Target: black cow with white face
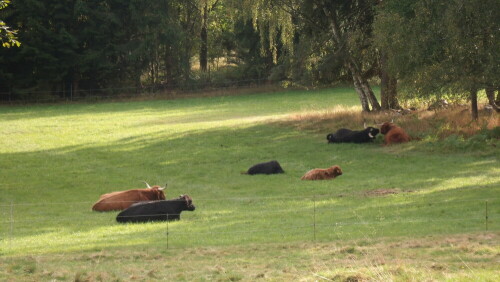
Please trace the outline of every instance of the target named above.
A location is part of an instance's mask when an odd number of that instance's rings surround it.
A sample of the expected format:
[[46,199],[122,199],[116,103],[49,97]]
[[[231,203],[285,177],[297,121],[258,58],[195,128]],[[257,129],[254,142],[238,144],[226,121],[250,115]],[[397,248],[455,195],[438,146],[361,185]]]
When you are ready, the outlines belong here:
[[170,200],[165,200],[142,202],[136,203],[119,213],[116,219],[119,223],[132,222],[166,221],[176,220],[180,220],[180,215],[183,210],[194,211],[195,207],[192,202],[192,198],[187,195],[181,195],[179,198]]
[[338,130],[334,133],[327,134],[328,143],[363,143],[372,142],[376,137],[376,136],[380,131],[379,129],[372,127],[367,127],[363,130],[359,131],[355,131],[348,129],[343,128]]

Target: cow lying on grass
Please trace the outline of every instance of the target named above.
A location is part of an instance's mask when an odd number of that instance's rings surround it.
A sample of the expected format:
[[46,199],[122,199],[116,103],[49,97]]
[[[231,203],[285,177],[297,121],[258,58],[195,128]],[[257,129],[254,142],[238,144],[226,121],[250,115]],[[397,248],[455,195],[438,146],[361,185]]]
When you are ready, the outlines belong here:
[[373,141],[377,137],[375,136],[379,133],[379,129],[372,127],[368,127],[361,131],[355,131],[348,129],[343,128],[338,130],[334,133],[327,134],[328,143],[364,143]]
[[339,166],[336,165],[326,169],[318,169],[320,168],[313,169],[309,171],[303,176],[302,175],[301,180],[324,180],[333,179],[337,177],[338,176],[342,175],[343,172]]
[[185,210],[192,211],[196,210],[194,205],[193,205],[191,197],[187,195],[181,195],[179,198],[170,200],[153,201],[136,203],[118,214],[116,218],[117,222],[123,223],[128,222],[138,222],[161,221],[180,220],[180,213]]
[[242,172],[242,174],[247,174],[251,175],[258,174],[273,174],[284,173],[284,171],[280,165],[276,160],[273,160],[273,161],[261,163],[255,165],[249,168],[247,172]]
[[390,145],[396,143],[405,143],[410,141],[410,138],[408,134],[400,127],[391,122],[386,122],[381,125],[381,127],[380,132],[385,135],[384,138],[384,144],[386,145]]
[[129,207],[133,204],[142,201],[165,200],[165,195],[163,191],[166,187],[161,187],[156,185],[152,187],[147,183],[145,182],[148,188],[146,189],[135,189],[123,191],[119,191],[105,194],[101,195],[98,202],[93,205],[92,210],[101,212],[106,211],[123,210]]

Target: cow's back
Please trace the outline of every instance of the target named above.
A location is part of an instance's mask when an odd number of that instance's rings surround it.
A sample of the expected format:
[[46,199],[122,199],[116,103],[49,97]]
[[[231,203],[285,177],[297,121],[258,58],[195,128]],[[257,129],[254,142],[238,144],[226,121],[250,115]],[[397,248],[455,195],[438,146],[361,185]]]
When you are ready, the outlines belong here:
[[368,142],[373,141],[374,138],[370,138],[369,134],[370,130],[368,127],[367,129],[360,131],[353,131],[351,135],[349,137],[349,141],[347,142],[356,143],[364,143]]
[[[330,143],[363,143],[373,141],[379,130],[372,127],[368,127],[363,130],[359,131],[352,130],[343,128],[338,130],[335,134],[331,134],[330,138],[328,138]],[[374,132],[371,138],[369,133]]]
[[332,178],[330,177],[329,176],[325,169],[313,169],[309,171],[301,177],[301,180],[324,180]]
[[247,174],[251,175],[258,174],[273,174],[284,173],[284,171],[280,165],[278,161],[274,160],[273,161],[262,163],[257,164],[253,166],[248,169]]
[[352,133],[352,130],[344,128],[342,128],[333,133],[331,133],[327,135],[327,139],[329,143],[339,143],[346,142],[345,139],[347,137]]
[[391,128],[386,134],[384,138],[385,144],[388,145],[396,143],[405,143],[410,141],[410,138],[408,134],[400,127],[394,126],[396,127]]
[[126,222],[139,222],[158,221],[162,221],[175,219],[179,219],[181,211],[175,208],[179,205],[177,202],[169,200],[162,200],[158,201],[153,201],[137,203],[129,207],[118,214],[116,220],[121,223]]
[[129,190],[127,191],[123,191],[108,193],[101,196],[99,201],[93,205],[92,210],[97,211],[105,211],[122,210],[127,208],[134,203],[137,202],[140,194],[137,190]]
[[161,200],[165,198],[163,192],[155,188],[149,189],[135,189],[131,190],[114,192],[105,194],[101,196],[99,201],[93,205],[92,210],[97,211],[104,211],[123,210],[129,207],[133,204],[142,201]]

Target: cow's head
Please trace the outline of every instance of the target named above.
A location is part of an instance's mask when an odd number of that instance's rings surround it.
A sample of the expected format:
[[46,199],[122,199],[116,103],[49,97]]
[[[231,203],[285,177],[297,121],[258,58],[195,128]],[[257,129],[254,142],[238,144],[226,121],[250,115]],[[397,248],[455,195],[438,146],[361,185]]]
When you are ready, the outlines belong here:
[[393,128],[396,126],[394,123],[390,122],[385,122],[381,125],[380,132],[385,135],[386,134]]
[[377,128],[371,127],[367,127],[365,130],[365,131],[368,135],[370,139],[375,139],[377,134],[381,131]]
[[335,141],[335,135],[333,133],[329,133],[331,134],[328,134],[326,138],[328,141],[328,143],[334,143]]
[[145,181],[142,181],[146,184],[147,188],[151,189],[155,188],[161,191],[165,189],[166,189],[166,188],[168,184],[167,182],[164,187],[162,187],[158,185],[156,185],[152,187]]
[[163,191],[167,187],[168,183],[166,183],[164,187],[158,186],[160,185],[155,185],[151,187],[146,181],[143,181],[146,185],[149,190],[150,188],[152,192],[154,192],[156,197],[155,198],[159,200],[166,200],[165,195]]
[[343,174],[343,173],[340,167],[336,165],[334,166],[333,166],[327,169],[328,174],[333,177],[334,177],[334,178]]
[[180,195],[179,200],[181,201],[185,201],[186,205],[186,210],[190,211],[194,211],[195,209],[195,207],[192,202],[192,198],[190,196],[186,195]]

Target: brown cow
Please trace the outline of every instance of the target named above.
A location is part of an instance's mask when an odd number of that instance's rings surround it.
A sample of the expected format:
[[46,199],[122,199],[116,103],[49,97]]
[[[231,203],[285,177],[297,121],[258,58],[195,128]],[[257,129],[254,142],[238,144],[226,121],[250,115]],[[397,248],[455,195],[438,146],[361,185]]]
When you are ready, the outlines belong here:
[[101,195],[98,202],[93,205],[92,210],[97,211],[106,211],[123,210],[127,208],[136,202],[147,201],[161,200],[165,200],[165,195],[163,191],[166,187],[161,187],[157,185],[151,187],[148,183],[145,182],[148,188],[146,189],[134,189],[130,190],[113,192]]
[[338,176],[342,175],[342,171],[340,167],[336,165],[326,169],[318,169],[320,168],[313,169],[309,171],[303,176],[302,175],[301,180],[324,180],[333,179],[337,177]]
[[390,145],[396,143],[405,143],[410,141],[410,138],[408,134],[400,127],[391,122],[386,122],[381,125],[381,127],[380,132],[385,135],[384,138],[384,144],[386,145]]

